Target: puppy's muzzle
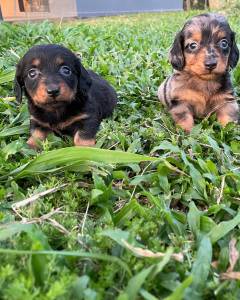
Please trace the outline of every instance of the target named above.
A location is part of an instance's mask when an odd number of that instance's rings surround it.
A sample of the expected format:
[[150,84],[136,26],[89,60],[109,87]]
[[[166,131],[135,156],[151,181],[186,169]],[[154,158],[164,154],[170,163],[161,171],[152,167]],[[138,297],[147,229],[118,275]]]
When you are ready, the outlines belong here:
[[57,98],[55,97],[59,96],[60,92],[60,88],[59,86],[55,84],[50,84],[52,85],[48,85],[47,88],[47,92],[48,96],[52,98]]
[[211,59],[207,59],[204,64],[205,64],[205,68],[210,71],[215,69],[217,66],[217,62],[216,58],[209,58]]

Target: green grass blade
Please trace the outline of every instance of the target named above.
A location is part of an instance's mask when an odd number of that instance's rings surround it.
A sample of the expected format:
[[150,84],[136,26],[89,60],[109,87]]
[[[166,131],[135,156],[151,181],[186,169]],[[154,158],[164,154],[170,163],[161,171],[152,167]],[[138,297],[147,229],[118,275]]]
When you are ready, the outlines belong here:
[[166,253],[166,254],[161,261],[157,264],[155,264],[146,269],[144,269],[129,280],[125,293],[126,294],[128,295],[128,299],[131,300],[135,300],[140,289],[145,281],[146,281],[147,277],[151,277],[152,280],[156,275],[162,271],[164,267],[169,261],[171,257],[173,250],[169,248]]
[[15,71],[7,71],[1,74],[3,75],[0,75],[0,84],[8,83],[9,82],[13,81],[15,73]]
[[0,138],[16,135],[21,135],[27,133],[29,130],[29,126],[27,125],[21,125],[19,126],[18,126],[10,128],[6,128],[1,131],[0,132]]
[[158,298],[157,298],[151,294],[147,291],[143,289],[141,289],[140,292],[141,296],[146,300],[158,300]]
[[21,169],[17,169],[9,175],[14,175],[18,178],[26,177],[32,175],[40,174],[47,171],[50,172],[50,171],[60,167],[66,167],[70,165],[74,165],[84,161],[89,161],[98,163],[115,164],[119,163],[123,164],[130,163],[138,163],[144,161],[156,161],[157,159],[152,157],[125,152],[86,147],[68,147],[66,148],[58,149],[41,154],[38,156],[23,168]]
[[195,236],[196,238],[200,233],[200,221],[201,213],[197,208],[194,202],[191,202],[189,205],[189,211],[187,217],[188,223],[191,231]]
[[203,293],[206,286],[206,283],[210,269],[211,265],[212,255],[212,247],[211,242],[208,236],[204,236],[201,241],[198,250],[196,260],[193,265],[192,270],[192,275],[193,279],[192,284],[189,288],[187,288],[184,299],[189,300],[198,300],[202,299],[202,293]]
[[190,276],[186,278],[175,290],[171,295],[164,299],[165,300],[181,300],[183,298],[185,290],[187,289],[192,282],[193,279],[192,276]]
[[38,251],[26,250],[22,250],[6,249],[0,248],[0,253],[3,254],[24,255],[51,255],[56,256],[58,255],[63,256],[67,256],[84,258],[95,259],[109,262],[117,264],[131,276],[131,272],[129,268],[126,263],[125,263],[117,257],[112,256],[103,254],[91,253],[87,252],[73,251],[65,251],[45,250]]

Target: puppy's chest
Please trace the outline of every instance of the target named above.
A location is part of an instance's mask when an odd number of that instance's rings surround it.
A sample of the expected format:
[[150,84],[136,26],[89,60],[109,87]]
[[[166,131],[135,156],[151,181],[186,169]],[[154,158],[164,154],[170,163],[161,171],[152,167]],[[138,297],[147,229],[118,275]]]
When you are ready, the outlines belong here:
[[46,110],[40,109],[40,110],[35,108],[35,109],[30,110],[31,118],[32,120],[40,126],[52,131],[62,134],[70,132],[75,125],[78,124],[82,123],[84,120],[88,118],[88,114],[84,112],[79,109],[75,108],[75,110],[71,109],[71,110],[66,109],[62,111],[58,109],[54,110]]
[[220,85],[207,83],[205,84],[200,84],[194,81],[186,84],[182,83],[184,82],[173,85],[172,94],[173,99],[178,99],[176,100],[186,102],[192,108],[195,115],[201,117],[203,117],[215,110],[226,102],[234,99],[233,95],[231,90],[227,91],[223,91]]

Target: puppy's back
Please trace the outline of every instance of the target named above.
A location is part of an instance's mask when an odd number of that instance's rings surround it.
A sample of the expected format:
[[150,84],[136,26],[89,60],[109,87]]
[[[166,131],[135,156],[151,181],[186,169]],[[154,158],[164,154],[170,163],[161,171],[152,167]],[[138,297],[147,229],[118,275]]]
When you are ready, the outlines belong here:
[[88,70],[88,72],[91,78],[93,83],[89,92],[90,94],[90,99],[88,99],[96,102],[95,104],[100,108],[101,114],[101,118],[106,118],[111,116],[114,109],[116,105],[118,100],[116,91],[114,89],[110,84],[110,83],[101,77],[101,76],[90,70]]

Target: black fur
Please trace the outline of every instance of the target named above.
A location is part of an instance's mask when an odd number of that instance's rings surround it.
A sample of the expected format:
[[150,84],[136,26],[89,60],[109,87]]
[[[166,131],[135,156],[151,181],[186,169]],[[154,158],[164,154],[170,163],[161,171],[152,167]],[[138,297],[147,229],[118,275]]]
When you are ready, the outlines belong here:
[[[206,20],[203,19],[202,23],[199,23],[199,26],[201,26],[202,35],[202,39],[201,46],[207,45],[213,41],[217,44],[218,40],[216,40],[215,34],[212,34],[212,29],[215,27],[220,27],[226,32],[226,36],[227,40],[231,41],[230,48],[222,51],[223,55],[228,55],[229,53],[229,58],[228,63],[229,67],[233,69],[237,65],[239,58],[239,51],[235,39],[235,33],[231,29],[228,23],[224,17],[220,15],[214,15],[215,18],[208,24],[205,24]],[[190,20],[186,22],[182,30],[176,34],[173,44],[170,51],[170,55],[169,60],[175,70],[182,71],[185,65],[185,61],[184,52],[191,52],[187,49],[188,48],[184,49],[184,40],[191,37],[187,31],[186,33],[186,29],[194,23],[194,19],[198,18],[201,22],[201,17],[208,17],[212,14],[201,14]]]
[[239,58],[239,50],[236,43],[235,38],[235,34],[233,31],[231,34],[231,40],[232,42],[231,49],[229,57],[229,66],[233,69],[237,65]]
[[174,42],[170,51],[170,63],[172,64],[173,68],[179,71],[182,71],[184,67],[185,63],[185,60],[183,50],[183,46],[184,38],[182,30],[181,32],[178,32],[175,38]]
[[[26,53],[17,66],[15,81],[15,89],[16,99],[21,102],[23,91],[28,99],[28,106],[31,117],[30,127],[31,131],[37,128],[48,131],[52,131],[58,134],[62,135],[66,134],[72,136],[79,130],[81,133],[81,138],[86,139],[91,139],[95,137],[102,119],[109,117],[112,113],[117,101],[117,96],[115,91],[109,83],[101,77],[92,71],[85,69],[76,55],[66,48],[59,45],[50,44],[44,45],[34,46]],[[43,103],[36,102],[31,95],[37,91],[40,80],[46,89],[51,85],[65,85],[73,94],[72,99],[61,99],[58,101],[54,99],[47,100]],[[84,120],[79,120],[64,128],[59,129],[57,124],[65,122],[81,113],[89,115]],[[34,67],[37,68],[41,74],[35,79],[29,78],[29,70]],[[61,65],[68,66],[71,70],[71,76],[63,76],[60,72]],[[40,61],[39,65],[35,66],[33,64],[36,60]],[[57,64],[57,58],[61,63]]]

